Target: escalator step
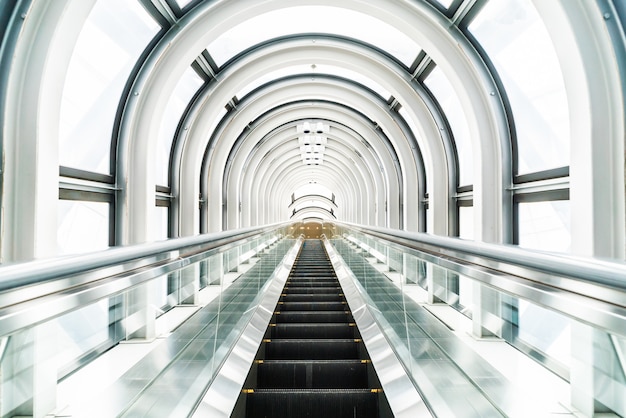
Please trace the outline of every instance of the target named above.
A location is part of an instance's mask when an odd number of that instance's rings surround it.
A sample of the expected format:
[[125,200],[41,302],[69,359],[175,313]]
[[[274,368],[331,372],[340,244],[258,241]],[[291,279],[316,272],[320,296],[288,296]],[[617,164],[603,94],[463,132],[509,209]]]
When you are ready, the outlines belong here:
[[326,361],[266,361],[258,365],[258,378],[257,382],[258,388],[274,388],[317,389],[323,388],[334,389],[364,389],[369,388],[367,363],[360,360],[330,360]]
[[378,410],[378,394],[368,390],[355,389],[347,390],[334,389],[328,390],[257,390],[247,395],[247,416],[253,418],[263,418],[267,417],[278,418],[290,418],[297,417],[301,418],[318,417],[349,418],[357,417],[362,418],[376,417]]
[[341,293],[341,287],[337,286],[318,287],[314,288],[310,287],[292,286],[285,286],[285,293],[294,294],[302,294],[325,293]]
[[348,323],[331,324],[325,323],[299,323],[295,324],[275,324],[271,328],[270,339],[354,339],[356,327],[352,324]]
[[305,241],[284,288],[254,366],[249,375],[250,387],[242,392],[245,402],[240,411],[253,418],[331,417],[344,418],[362,417],[367,418],[379,417],[379,400],[383,399],[379,389],[371,389],[378,385],[372,366],[334,270],[321,241]]
[[320,311],[339,310],[344,311],[348,305],[344,302],[328,302],[322,301],[320,302],[279,302],[278,307],[280,311],[288,311],[292,310],[299,311]]
[[337,280],[328,281],[304,280],[299,280],[301,281],[287,282],[286,286],[290,289],[297,287],[316,287],[314,288],[323,287],[332,287],[339,284]]
[[360,346],[357,340],[319,340],[309,339],[305,340],[301,339],[297,340],[272,340],[265,345],[265,359],[270,360],[317,360],[346,359],[360,359]]
[[341,297],[339,293],[330,294],[323,293],[319,294],[286,294],[280,298],[281,301],[286,302],[299,302],[322,301],[326,301],[339,302],[343,301],[342,295]]
[[324,323],[335,323],[354,322],[350,312],[346,310],[347,311],[287,311],[281,312],[277,315],[275,315],[275,319],[276,323],[304,323],[309,322]]

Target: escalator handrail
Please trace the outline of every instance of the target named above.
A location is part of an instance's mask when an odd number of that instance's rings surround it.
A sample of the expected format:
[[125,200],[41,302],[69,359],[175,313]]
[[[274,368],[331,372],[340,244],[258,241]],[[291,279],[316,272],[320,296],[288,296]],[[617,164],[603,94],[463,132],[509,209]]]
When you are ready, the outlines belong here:
[[71,256],[49,258],[0,266],[0,292],[6,291],[25,286],[30,286],[69,276],[77,275],[99,269],[103,269],[145,259],[161,256],[171,260],[183,258],[188,256],[220,247],[248,238],[275,230],[290,224],[288,223],[278,223],[270,225],[198,235],[189,237],[175,238],[157,242],[110,248],[106,250]]
[[572,278],[590,283],[611,287],[619,290],[626,291],[626,263],[620,261],[553,253],[524,249],[517,246],[500,244],[492,244],[449,237],[436,236],[424,233],[418,233],[374,227],[368,227],[347,223],[337,223],[336,224],[368,234],[408,248],[454,259],[513,274],[520,275],[520,268],[527,271],[526,278],[532,278],[539,272],[553,276]]

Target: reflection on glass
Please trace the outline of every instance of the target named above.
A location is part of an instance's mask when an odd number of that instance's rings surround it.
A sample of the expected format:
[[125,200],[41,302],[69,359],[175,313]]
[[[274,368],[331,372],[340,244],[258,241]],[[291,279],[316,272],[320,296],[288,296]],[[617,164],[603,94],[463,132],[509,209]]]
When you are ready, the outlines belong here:
[[570,220],[570,202],[566,200],[559,201],[531,202],[521,202],[518,204],[519,222],[519,245],[526,248],[548,251],[561,252],[569,252],[571,247]]
[[51,347],[56,347],[58,351],[56,363],[61,371],[71,367],[72,363],[76,361],[92,350],[107,342],[109,338],[109,302],[107,298],[96,303],[66,314],[52,321],[57,334],[56,344],[51,344]]
[[169,185],[169,181],[168,177],[171,148],[176,130],[182,115],[194,94],[195,94],[203,83],[202,79],[190,66],[178,82],[169,100],[164,113],[159,132],[155,165],[155,178],[156,184],[163,185]]
[[57,247],[58,255],[62,255],[89,252],[106,249],[109,245],[109,216],[110,204],[106,202],[94,202],[63,200],[59,200],[58,214]]
[[318,6],[301,6],[287,8],[266,13],[252,18],[232,28],[221,35],[208,46],[208,50],[218,66],[223,65],[226,61],[247,48],[259,43],[276,37],[304,33],[326,33],[350,37],[364,41],[384,50],[394,56],[409,67],[420,52],[420,47],[409,37],[392,26],[377,19],[362,13],[336,7]]
[[390,92],[368,76],[359,72],[331,65],[322,64],[308,65],[302,65],[290,66],[262,75],[239,91],[236,96],[240,99],[258,87],[273,80],[288,76],[303,74],[311,74],[332,75],[348,79],[367,87],[375,92],[386,100],[391,96]]
[[126,0],[100,0],[95,4],[80,33],[68,67],[61,104],[59,137],[60,141],[59,160],[61,165],[76,168],[104,173],[109,173],[109,158],[113,123],[123,89],[129,75],[139,56],[150,40],[160,28],[136,1]]
[[518,174],[533,172],[569,165],[569,120],[568,105],[562,72],[552,42],[544,25],[530,0],[499,0],[488,2],[468,28],[485,50],[494,64],[503,83],[512,108],[517,133],[518,149]]
[[471,240],[475,240],[474,229],[474,210],[473,206],[459,206],[459,237],[463,239]]
[[570,349],[571,343],[571,322],[567,317],[523,300],[519,300],[519,313],[518,336],[521,340],[551,357],[557,360],[564,365],[569,366],[571,353]]
[[465,113],[460,101],[452,85],[448,79],[440,69],[436,67],[426,79],[424,82],[428,88],[433,94],[441,107],[446,117],[451,128],[458,156],[459,174],[459,186],[469,185],[473,184],[473,153],[469,129]]

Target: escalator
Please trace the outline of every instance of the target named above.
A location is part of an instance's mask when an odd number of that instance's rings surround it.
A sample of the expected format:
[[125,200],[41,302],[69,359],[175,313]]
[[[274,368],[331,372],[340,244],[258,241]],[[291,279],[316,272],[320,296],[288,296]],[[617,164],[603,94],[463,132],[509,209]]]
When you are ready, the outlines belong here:
[[344,296],[332,266],[321,241],[317,240],[305,240],[281,296],[231,417],[263,418],[300,417],[388,417],[392,414]]

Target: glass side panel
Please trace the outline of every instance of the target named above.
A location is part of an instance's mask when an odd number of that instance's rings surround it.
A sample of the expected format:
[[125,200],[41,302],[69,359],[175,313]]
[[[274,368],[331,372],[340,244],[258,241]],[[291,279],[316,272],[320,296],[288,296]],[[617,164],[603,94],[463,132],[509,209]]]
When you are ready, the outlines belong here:
[[474,240],[474,210],[473,206],[460,206],[459,209],[459,237],[463,239]]
[[448,79],[440,69],[436,67],[426,79],[424,82],[427,87],[434,95],[442,109],[446,117],[451,128],[458,156],[459,174],[459,186],[469,185],[473,184],[473,153],[468,123],[461,103],[452,85]]
[[251,46],[276,37],[304,33],[326,33],[350,37],[369,43],[393,55],[407,66],[411,65],[421,49],[413,40],[392,26],[377,19],[362,13],[336,7],[318,6],[301,6],[287,8],[262,14],[238,25],[225,32],[210,44],[207,49],[218,66],[222,65],[229,59]]
[[57,349],[56,364],[62,370],[70,368],[73,363],[91,351],[106,343],[109,339],[109,302],[107,298],[96,303],[66,314],[52,321],[54,325],[57,336],[55,345]]
[[108,174],[112,131],[115,116],[126,81],[138,58],[148,43],[160,28],[136,1],[124,0],[101,0],[96,3],[82,29],[70,61],[66,76],[61,103],[59,137],[60,144],[59,157],[60,165]]
[[64,200],[59,200],[58,215],[57,250],[59,255],[82,253],[106,249],[109,245],[109,216],[110,204],[106,202],[95,202]]
[[[398,355],[399,360],[405,363],[407,371],[418,387],[430,379],[438,379],[445,364],[440,360],[451,359],[470,379],[473,374],[480,380],[484,379],[487,368],[477,367],[483,359],[470,360],[468,356],[474,356],[473,350],[456,351],[453,340],[444,335],[442,331],[423,322],[425,318],[437,317],[458,335],[472,335],[471,317],[480,312],[485,329],[499,336],[521,350],[511,350],[509,354],[492,355],[494,351],[483,357],[496,369],[521,386],[530,383],[541,386],[536,392],[542,400],[547,392],[559,398],[569,390],[567,383],[548,370],[542,371],[542,379],[530,378],[525,366],[520,374],[501,360],[517,364],[525,353],[543,354],[546,358],[538,362],[548,368],[553,367],[565,370],[571,365],[570,347],[572,343],[571,328],[572,321],[561,314],[547,309],[532,302],[518,299],[475,280],[473,275],[482,276],[479,270],[464,276],[455,268],[446,268],[424,259],[423,253],[405,247],[401,249],[395,244],[348,228],[340,227],[338,237],[330,241],[351,269],[362,286],[361,294],[369,299],[368,304],[374,307],[371,311]],[[396,276],[385,273],[385,269],[376,268],[381,259],[379,253],[390,253],[403,252],[402,274]],[[539,411],[554,408],[543,401],[531,405],[525,393],[519,399],[530,408],[520,415],[527,416],[544,415]],[[427,344],[429,348],[437,347],[453,355],[435,357],[433,352],[426,353],[424,344],[428,338],[435,340],[441,338],[441,344]],[[429,293],[450,307],[440,309],[428,302]],[[433,359],[437,359],[436,372],[419,374],[421,368],[431,366]],[[421,316],[412,301],[428,307],[429,315]],[[452,373],[449,379],[440,385],[433,381],[426,390],[444,387],[452,381]],[[507,402],[498,404],[508,417],[514,415],[505,410],[513,404],[508,396]],[[486,394],[496,386],[479,384]],[[554,380],[550,385],[543,383],[547,377]],[[460,311],[464,316],[456,315],[450,308]],[[442,398],[434,396],[427,399],[442,399],[447,395],[442,393]],[[458,416],[466,416],[460,410]],[[415,332],[424,332],[420,337]],[[433,405],[433,409],[443,405]],[[553,387],[558,382],[559,388]]]
[[539,306],[527,301],[519,299],[519,311],[518,338],[533,347],[537,349],[567,366],[570,364],[571,356],[570,346],[571,344],[571,322],[567,317]]
[[544,25],[530,0],[500,0],[488,2],[468,28],[485,50],[496,68],[504,86],[512,108],[517,134],[518,156],[518,174],[533,172],[569,165],[569,111],[562,73],[553,44]]
[[519,245],[526,248],[548,251],[559,252],[569,252],[571,247],[570,218],[570,202],[565,200],[559,201],[533,202],[522,202],[518,203],[519,222],[518,228],[519,234]]
[[321,64],[307,64],[287,67],[262,75],[238,92],[236,96],[240,99],[258,87],[273,80],[288,76],[302,74],[321,74],[332,75],[348,79],[361,84],[371,89],[385,99],[387,99],[391,96],[390,92],[365,74],[336,66]]
[[178,124],[184,111],[188,105],[193,96],[203,84],[203,81],[191,67],[189,67],[178,82],[169,100],[164,113],[159,132],[157,150],[155,164],[155,176],[156,184],[163,185],[169,185],[169,163],[172,145]]

